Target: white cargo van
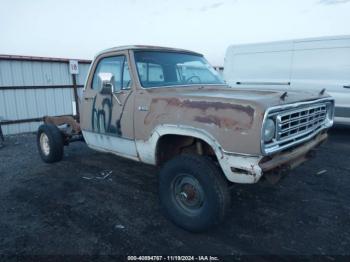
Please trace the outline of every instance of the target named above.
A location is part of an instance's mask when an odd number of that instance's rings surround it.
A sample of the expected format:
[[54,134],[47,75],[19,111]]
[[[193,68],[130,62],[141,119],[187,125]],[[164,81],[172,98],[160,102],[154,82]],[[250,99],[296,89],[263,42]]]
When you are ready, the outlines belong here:
[[320,91],[324,89],[335,98],[336,105],[335,116],[335,122],[350,125],[350,36],[336,36],[332,37],[326,37],[294,40],[277,42],[229,46],[226,52],[224,70],[224,77],[227,83],[233,87],[248,88],[265,87],[268,89],[279,89],[292,90],[299,89],[304,90],[311,89]]

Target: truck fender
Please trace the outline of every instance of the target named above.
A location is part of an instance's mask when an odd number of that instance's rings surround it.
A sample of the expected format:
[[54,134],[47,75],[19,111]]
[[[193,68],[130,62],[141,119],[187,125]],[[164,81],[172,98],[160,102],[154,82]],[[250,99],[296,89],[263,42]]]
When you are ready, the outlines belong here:
[[[189,136],[203,140],[211,147],[215,153],[219,163],[225,176],[230,182],[241,183],[256,183],[262,175],[262,171],[258,164],[261,159],[261,156],[246,155],[242,155],[225,151],[214,137],[209,133],[204,130],[188,126],[178,125],[170,125],[160,125],[155,128],[148,140],[135,140],[139,160],[145,163],[156,165],[156,156],[157,144],[160,138],[165,135],[178,135]],[[231,170],[233,166],[238,170]]]
[[218,159],[223,158],[223,151],[220,145],[212,135],[204,130],[188,126],[180,125],[163,124],[156,127],[153,131],[149,139],[145,140],[135,140],[137,152],[141,162],[143,162],[154,165],[156,164],[156,151],[158,142],[161,137],[165,135],[179,135],[188,136],[200,139],[206,142],[210,146],[211,146],[216,155]]

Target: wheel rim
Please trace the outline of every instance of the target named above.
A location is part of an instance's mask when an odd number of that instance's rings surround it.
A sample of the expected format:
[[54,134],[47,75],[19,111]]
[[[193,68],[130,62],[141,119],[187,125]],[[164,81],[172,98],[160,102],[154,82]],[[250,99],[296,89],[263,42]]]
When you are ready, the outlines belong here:
[[45,156],[49,155],[50,151],[49,140],[46,134],[45,133],[41,133],[40,138],[40,144],[41,150]]
[[197,214],[203,205],[205,196],[203,189],[199,182],[196,178],[189,174],[180,174],[173,180],[173,195],[176,205],[189,214]]

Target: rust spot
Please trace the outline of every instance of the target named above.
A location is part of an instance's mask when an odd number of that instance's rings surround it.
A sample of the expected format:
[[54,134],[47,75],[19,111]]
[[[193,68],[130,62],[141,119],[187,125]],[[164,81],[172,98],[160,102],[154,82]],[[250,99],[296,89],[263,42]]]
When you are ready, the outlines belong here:
[[[225,102],[195,101],[187,99],[182,101],[178,98],[174,97],[170,98],[159,97],[157,98],[153,98],[151,102],[150,109],[144,120],[145,125],[149,125],[152,121],[173,113],[173,108],[179,109],[183,109],[184,116],[188,116],[187,113],[194,116],[194,121],[202,123],[212,123],[222,128],[248,129],[252,126],[255,109],[249,105],[247,106]],[[194,111],[184,111],[186,109],[192,109],[199,110],[201,113]],[[213,110],[218,112],[213,115]],[[212,112],[207,112],[209,110]]]
[[166,108],[171,107],[175,107],[179,108],[181,103],[179,99],[177,98],[153,98],[151,102],[150,108],[148,113],[147,114],[144,119],[144,125],[148,125],[154,121],[159,119],[168,115],[169,110],[166,110]]
[[153,98],[151,104],[156,103],[160,101],[165,101],[169,107],[170,106],[183,107],[189,108],[198,109],[202,111],[205,111],[211,108],[215,110],[227,110],[227,109],[243,111],[244,112],[249,116],[253,116],[254,114],[254,110],[251,106],[247,106],[239,105],[223,102],[198,101],[192,101],[187,99],[183,101],[181,101],[177,98]]
[[238,124],[237,121],[234,120],[226,117],[220,117],[213,115],[209,115],[207,116],[195,116],[194,119],[195,121],[203,123],[207,123],[211,124],[212,123],[222,128],[230,128],[237,125]]
[[167,103],[167,105],[172,106],[180,106],[181,102],[178,98],[153,98],[151,104],[158,103],[158,102],[163,101]]
[[220,102],[199,101],[196,101],[184,100],[182,104],[183,104],[184,107],[200,109],[200,110],[205,111],[209,109],[209,108],[213,108],[215,110],[228,110],[226,109],[233,110],[237,110],[245,112],[247,115],[253,117],[254,113],[254,109],[250,106],[245,106],[228,103]]

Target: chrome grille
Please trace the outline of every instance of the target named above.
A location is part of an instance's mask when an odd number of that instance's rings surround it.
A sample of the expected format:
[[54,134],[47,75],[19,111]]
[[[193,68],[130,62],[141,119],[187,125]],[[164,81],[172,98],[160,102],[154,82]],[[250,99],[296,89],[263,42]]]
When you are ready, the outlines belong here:
[[318,104],[320,105],[315,105],[311,107],[304,108],[280,114],[277,117],[277,140],[283,140],[303,134],[311,132],[320,127],[326,118],[327,108],[325,104]]
[[323,129],[328,128],[333,124],[334,101],[331,99],[322,99],[324,100],[311,103],[307,103],[293,104],[269,109],[267,113],[266,118],[272,119],[276,125],[275,135],[271,142],[262,142],[263,154],[271,154],[301,143],[311,138]]

